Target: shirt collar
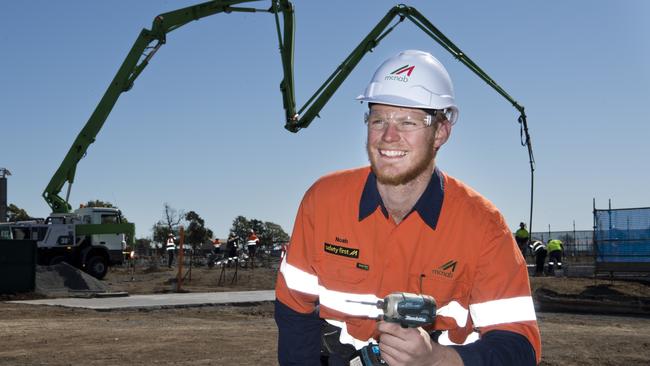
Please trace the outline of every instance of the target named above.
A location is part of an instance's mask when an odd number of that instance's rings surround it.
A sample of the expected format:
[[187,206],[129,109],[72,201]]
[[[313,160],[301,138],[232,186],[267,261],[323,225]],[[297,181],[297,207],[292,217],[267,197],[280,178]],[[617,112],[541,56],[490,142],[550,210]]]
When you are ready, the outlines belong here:
[[[435,230],[442,206],[444,195],[444,183],[441,172],[436,168],[427,187],[416,203],[411,211],[405,216],[408,217],[412,212],[416,211],[424,222],[430,227]],[[372,214],[379,206],[384,217],[388,218],[388,214],[377,188],[377,179],[374,173],[370,171],[360,199],[359,210],[359,222]]]

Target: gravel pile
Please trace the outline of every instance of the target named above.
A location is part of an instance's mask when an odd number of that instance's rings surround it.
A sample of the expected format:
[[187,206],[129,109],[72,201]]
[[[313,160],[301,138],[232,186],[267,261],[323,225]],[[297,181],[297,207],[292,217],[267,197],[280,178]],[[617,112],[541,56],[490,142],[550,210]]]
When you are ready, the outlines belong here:
[[82,271],[64,262],[51,266],[36,266],[35,289],[35,293],[41,294],[47,296],[78,294],[90,294],[103,292],[107,292],[109,288],[106,284]]

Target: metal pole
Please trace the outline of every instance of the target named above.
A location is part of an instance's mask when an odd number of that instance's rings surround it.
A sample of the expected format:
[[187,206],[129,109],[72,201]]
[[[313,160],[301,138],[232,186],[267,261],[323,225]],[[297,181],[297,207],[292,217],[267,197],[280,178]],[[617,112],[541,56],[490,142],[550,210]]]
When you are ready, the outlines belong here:
[[575,220],[573,220],[573,255],[574,257],[576,253],[577,243],[576,233],[575,226]]
[[595,196],[593,199],[593,229],[591,245],[592,249],[592,253],[594,258],[594,268],[596,268],[596,261],[598,250],[597,252],[597,247],[598,235],[597,230],[598,226],[597,213],[595,202]]
[[176,292],[181,292],[182,290],[183,273],[184,249],[184,227],[180,225],[180,242],[179,246],[180,248],[178,256],[178,262],[177,283]]
[[609,228],[608,226],[610,233],[612,229],[612,215],[611,208],[611,197],[608,201],[608,210],[609,224]]
[[6,168],[0,168],[0,223],[7,221],[7,206],[8,208],[7,201],[7,176],[12,175]]
[[1,177],[0,178],[0,223],[8,222],[7,221],[7,180],[8,179],[3,176]]

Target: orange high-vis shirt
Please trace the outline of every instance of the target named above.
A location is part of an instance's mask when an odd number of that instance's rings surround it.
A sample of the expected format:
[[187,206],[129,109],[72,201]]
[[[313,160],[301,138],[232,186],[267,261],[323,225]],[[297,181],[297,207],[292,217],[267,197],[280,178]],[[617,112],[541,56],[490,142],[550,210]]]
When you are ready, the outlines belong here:
[[248,238],[247,239],[247,245],[257,245],[259,242],[259,238],[254,234],[250,234]]
[[276,296],[280,302],[300,313],[312,313],[318,301],[320,317],[342,329],[340,340],[360,348],[370,340],[377,340],[376,319],[382,313],[373,303],[394,292],[406,292],[431,295],[437,301],[437,317],[432,329],[443,331],[437,342],[444,345],[463,344],[475,341],[490,330],[505,330],[524,335],[535,349],[538,363],[541,358],[541,341],[530,289],[526,264],[504,219],[492,203],[464,184],[436,169],[429,184],[412,211],[398,225],[389,217],[376,186],[376,177],[366,167],[335,173],[321,178],[306,192],[299,209],[287,253],[282,262],[276,286]]

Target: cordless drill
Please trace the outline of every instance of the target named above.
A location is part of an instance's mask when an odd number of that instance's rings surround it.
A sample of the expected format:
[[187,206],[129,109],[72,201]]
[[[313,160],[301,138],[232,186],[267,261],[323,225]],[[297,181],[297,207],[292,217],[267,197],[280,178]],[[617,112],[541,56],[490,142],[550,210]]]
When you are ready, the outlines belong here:
[[[395,292],[390,294],[383,299],[376,302],[356,302],[358,303],[374,305],[383,311],[383,315],[382,319],[388,322],[398,323],[404,328],[414,328],[434,324],[436,313],[436,303],[434,298],[430,296],[399,292]],[[387,365],[381,358],[378,344],[370,344],[360,349],[358,355],[353,358],[350,362],[350,366],[364,366]]]

